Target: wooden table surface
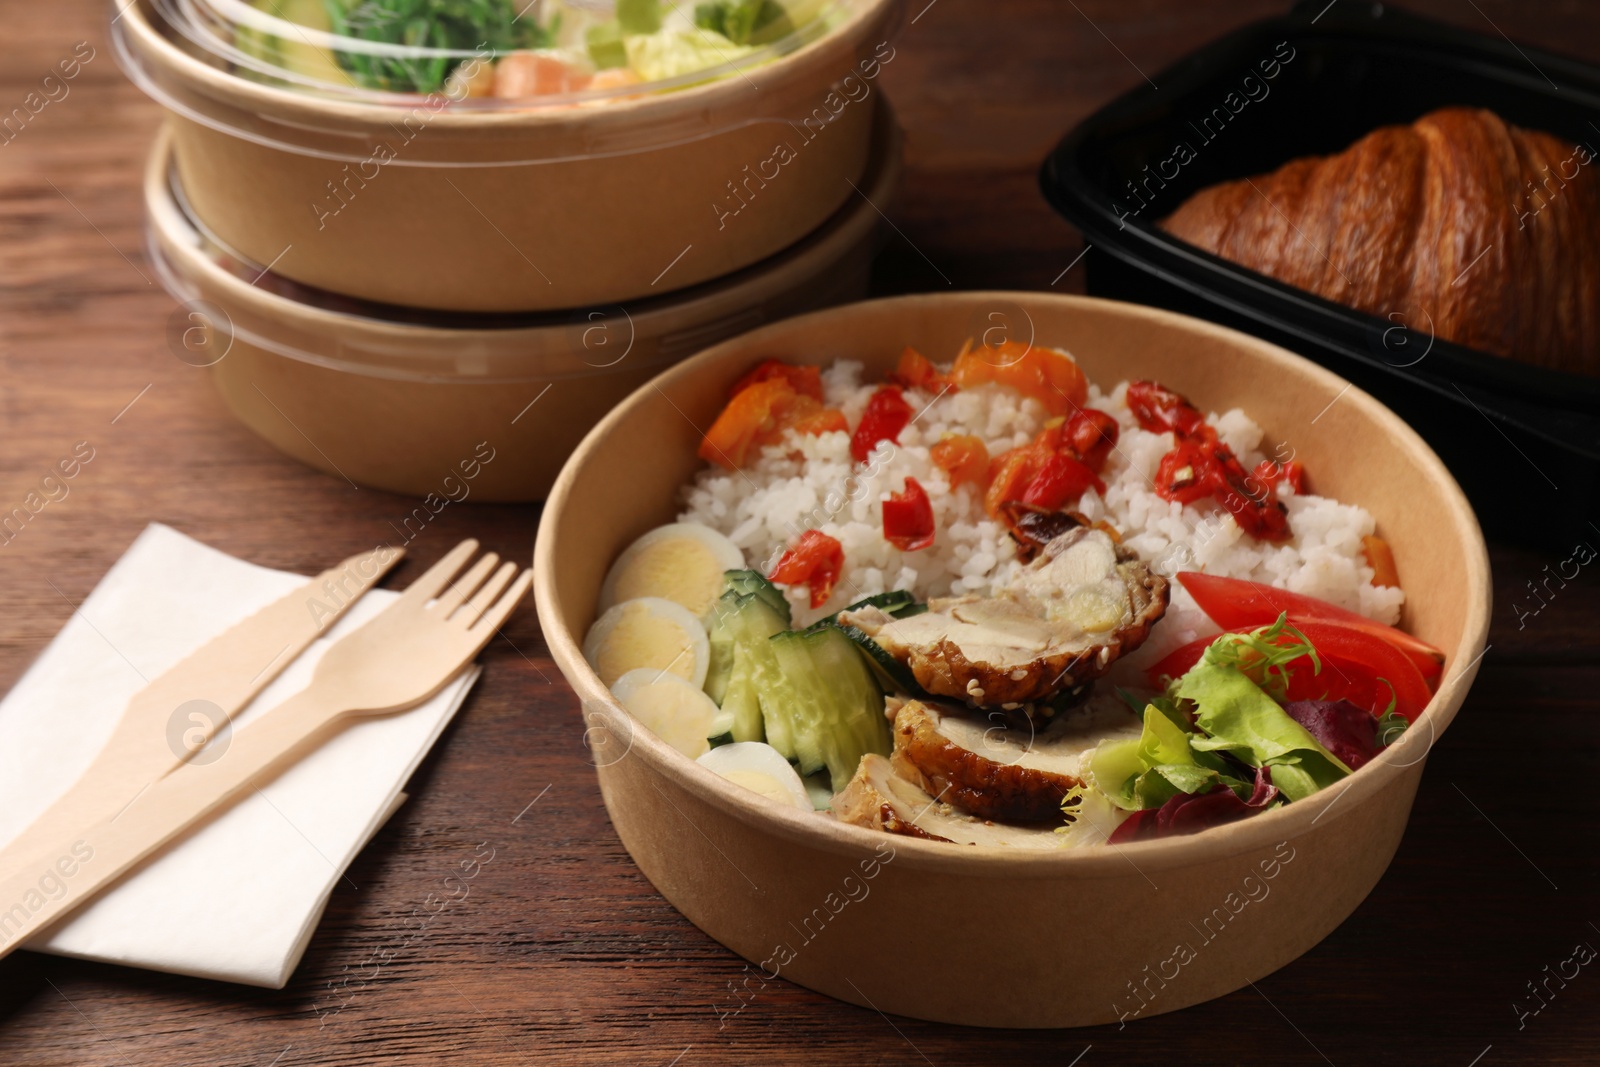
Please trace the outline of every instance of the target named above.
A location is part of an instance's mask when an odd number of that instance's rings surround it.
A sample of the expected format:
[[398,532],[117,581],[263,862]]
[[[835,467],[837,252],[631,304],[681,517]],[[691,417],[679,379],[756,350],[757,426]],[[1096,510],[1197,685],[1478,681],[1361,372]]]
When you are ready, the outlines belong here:
[[[1322,945],[1251,989],[1174,1014],[1082,1032],[992,1032],[892,1019],[777,982],[723,1028],[714,1012],[743,963],[678,916],[637,872],[609,826],[582,741],[578,703],[553,666],[530,611],[486,651],[484,679],[409,786],[412,798],[353,864],[287,989],[271,992],[22,953],[0,962],[0,1062],[9,1065],[587,1064],[1220,1063],[1594,1064],[1600,1057],[1600,972],[1549,985],[1542,1011],[1520,1019],[1515,1007],[1581,943],[1600,945],[1594,820],[1600,755],[1600,579],[1587,570],[1520,626],[1510,603],[1561,554],[1495,546],[1496,600],[1492,646],[1458,723],[1433,755],[1399,856],[1370,899]],[[0,108],[8,112],[81,40],[95,50],[79,77],[0,152],[0,510],[8,510],[79,440],[95,448],[84,473],[0,552],[0,686],[15,680],[144,525],[158,520],[249,561],[308,572],[392,536],[388,523],[412,504],[313,472],[281,456],[232,421],[199,372],[171,356],[164,335],[173,306],[143,255],[137,173],[161,114],[117,71],[106,36],[104,2],[8,4]],[[1281,7],[1278,0],[941,0],[914,0],[884,83],[909,134],[909,173],[893,219],[902,233],[877,262],[876,286],[886,293],[957,286],[1047,289],[1080,247],[1036,192],[1036,165],[1061,132],[1099,105],[1205,40]],[[1428,0],[1414,6],[1467,25],[1600,60],[1600,8],[1583,0]],[[530,557],[537,507],[453,504],[413,544],[398,584],[468,534],[512,559]],[[495,852],[467,896],[412,936],[422,903],[481,841]],[[1081,290],[1081,266],[1057,286]]]

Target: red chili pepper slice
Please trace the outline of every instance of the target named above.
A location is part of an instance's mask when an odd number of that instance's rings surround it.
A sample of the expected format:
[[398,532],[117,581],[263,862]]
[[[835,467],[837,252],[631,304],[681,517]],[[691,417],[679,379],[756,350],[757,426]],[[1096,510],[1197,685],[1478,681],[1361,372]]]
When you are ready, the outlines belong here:
[[1244,531],[1257,539],[1272,542],[1288,540],[1292,535],[1288,524],[1287,509],[1270,488],[1250,477],[1230,448],[1212,435],[1202,447],[1209,460],[1209,477],[1213,485],[1213,495],[1233,516],[1236,522]]
[[1165,499],[1187,505],[1212,496],[1213,488],[1207,458],[1198,445],[1188,440],[1180,440],[1174,448],[1163,456],[1155,479],[1157,493]]
[[1089,469],[1098,474],[1102,471],[1109,455],[1119,439],[1120,428],[1115,419],[1107,413],[1091,408],[1079,408],[1066,425],[1064,436],[1066,442]]
[[879,388],[870,398],[851,442],[851,452],[856,461],[864,462],[879,442],[886,440],[898,444],[898,436],[914,416],[913,409],[905,400],[899,387],[890,385]]
[[810,591],[810,604],[814,610],[826,603],[842,570],[844,559],[842,544],[835,538],[813,529],[803,533],[794,546],[782,554],[768,577],[771,581],[787,585],[806,584]]
[[1271,485],[1248,474],[1230,448],[1218,438],[1215,430],[1205,423],[1203,414],[1182,396],[1152,381],[1132,382],[1127,391],[1127,402],[1142,427],[1151,432],[1172,432],[1176,438],[1175,448],[1162,459],[1155,486],[1162,497],[1188,505],[1210,495],[1230,511],[1241,529],[1257,539],[1273,542],[1287,540],[1291,535],[1285,506],[1276,498]]
[[1142,428],[1155,433],[1172,432],[1182,436],[1192,436],[1205,425],[1204,415],[1183,396],[1153,381],[1143,380],[1131,383],[1126,394],[1126,402]]
[[927,494],[914,478],[906,477],[902,493],[892,493],[882,504],[883,531],[885,539],[903,551],[914,551],[931,547],[935,538],[935,524],[933,511]]
[[1054,511],[1079,498],[1090,487],[1103,494],[1105,490],[1104,482],[1084,463],[1064,453],[1057,452],[1050,455],[1024,491],[1020,501],[1025,504]]
[[1271,459],[1264,459],[1256,467],[1252,475],[1270,488],[1274,488],[1281,482],[1286,482],[1296,494],[1304,494],[1306,486],[1303,464],[1296,460],[1291,460],[1282,465]]

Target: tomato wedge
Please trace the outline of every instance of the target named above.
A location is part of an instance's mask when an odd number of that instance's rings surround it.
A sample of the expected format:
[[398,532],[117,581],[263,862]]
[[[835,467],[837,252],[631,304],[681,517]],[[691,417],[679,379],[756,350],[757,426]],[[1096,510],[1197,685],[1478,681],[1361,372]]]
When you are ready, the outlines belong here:
[[814,529],[803,532],[794,546],[783,553],[768,577],[771,581],[788,585],[803,584],[809,587],[811,608],[817,609],[827,602],[843,566],[844,556],[842,545],[837,539]]
[[885,539],[903,551],[915,551],[931,547],[935,538],[935,520],[929,497],[914,477],[906,477],[902,493],[893,493],[881,504],[883,532]]
[[1287,613],[1290,622],[1304,630],[1304,623],[1325,622],[1364,632],[1387,642],[1405,654],[1424,678],[1435,678],[1440,674],[1445,657],[1441,650],[1405,632],[1321,600],[1258,583],[1195,572],[1180,572],[1176,577],[1204,612],[1222,628],[1230,630],[1250,629],[1272,623],[1282,613]]
[[[1310,622],[1295,624],[1316,649],[1323,662],[1322,671],[1316,673],[1309,657],[1301,657],[1285,665],[1290,679],[1286,699],[1345,699],[1380,716],[1394,698],[1397,713],[1412,722],[1424,710],[1432,696],[1427,683],[1407,655],[1379,637],[1334,623]],[[1219,635],[1215,634],[1190,641],[1145,671],[1151,683],[1158,686],[1189,671]],[[1226,631],[1235,633],[1253,631],[1257,626],[1245,626]]]
[[864,462],[881,441],[888,440],[898,445],[898,435],[910,422],[914,413],[898,386],[888,385],[880,388],[870,397],[851,442],[851,453],[856,462]]
[[1381,636],[1333,622],[1305,621],[1294,624],[1329,662],[1322,673],[1338,675],[1344,666],[1364,668],[1393,688],[1399,714],[1412,722],[1425,708],[1433,696],[1428,683],[1408,654]]

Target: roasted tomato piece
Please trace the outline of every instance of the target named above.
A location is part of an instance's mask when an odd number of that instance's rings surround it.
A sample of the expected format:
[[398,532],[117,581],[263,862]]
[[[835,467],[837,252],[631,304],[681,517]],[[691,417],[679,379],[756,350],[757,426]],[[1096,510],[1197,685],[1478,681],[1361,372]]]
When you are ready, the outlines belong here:
[[738,469],[746,465],[760,447],[778,442],[786,429],[793,428],[802,433],[816,434],[833,430],[848,430],[848,425],[841,412],[823,407],[821,401],[807,394],[796,393],[787,377],[779,375],[755,382],[736,393],[707,432],[698,450],[702,459],[728,469]]
[[985,512],[992,518],[998,519],[1004,517],[1006,505],[1021,501],[1027,489],[1042,468],[1044,456],[1030,444],[1008,450],[997,455],[991,462],[989,485],[985,495]]
[[766,360],[757,366],[739,380],[730,391],[731,398],[755,383],[778,379],[786,380],[797,394],[810,397],[820,402],[824,398],[819,368],[815,366],[790,364],[775,360]]
[[986,446],[980,438],[972,435],[948,435],[930,448],[930,460],[948,474],[952,489],[964,483],[974,484],[982,488],[986,482],[990,459]]
[[934,364],[912,347],[908,346],[901,353],[895,370],[890,376],[890,381],[903,387],[920,389],[934,393],[946,392],[954,388],[952,382],[938,371]]
[[1008,342],[996,347],[984,346],[967,350],[957,357],[949,378],[961,389],[987,383],[1005,385],[1037,400],[1053,415],[1064,416],[1081,407],[1087,398],[1088,386],[1087,378],[1073,360],[1064,353],[1019,342]]
[[1210,472],[1208,459],[1199,445],[1191,441],[1180,441],[1178,445],[1164,455],[1159,465],[1155,480],[1157,494],[1166,499],[1187,505],[1209,497],[1213,494],[1214,486]]
[[729,469],[739,469],[745,465],[754,451],[781,432],[784,417],[798,396],[785,378],[773,378],[754,383],[735,394],[707,432],[697,452],[702,459]]

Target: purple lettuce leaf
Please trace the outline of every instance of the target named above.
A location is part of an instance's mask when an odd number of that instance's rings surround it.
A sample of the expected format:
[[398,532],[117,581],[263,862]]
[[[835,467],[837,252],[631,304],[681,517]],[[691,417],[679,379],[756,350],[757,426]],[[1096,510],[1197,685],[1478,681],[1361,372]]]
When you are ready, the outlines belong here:
[[1346,700],[1305,700],[1289,702],[1284,707],[1285,712],[1311,734],[1325,748],[1354,772],[1382,750],[1378,734],[1378,722],[1372,713]]
[[1263,767],[1255,769],[1255,781],[1251,796],[1243,801],[1231,788],[1219,784],[1205,794],[1178,793],[1159,807],[1136,811],[1109,836],[1108,844],[1116,844],[1189,834],[1246,817],[1268,807],[1279,798],[1279,790],[1271,783],[1271,767]]

